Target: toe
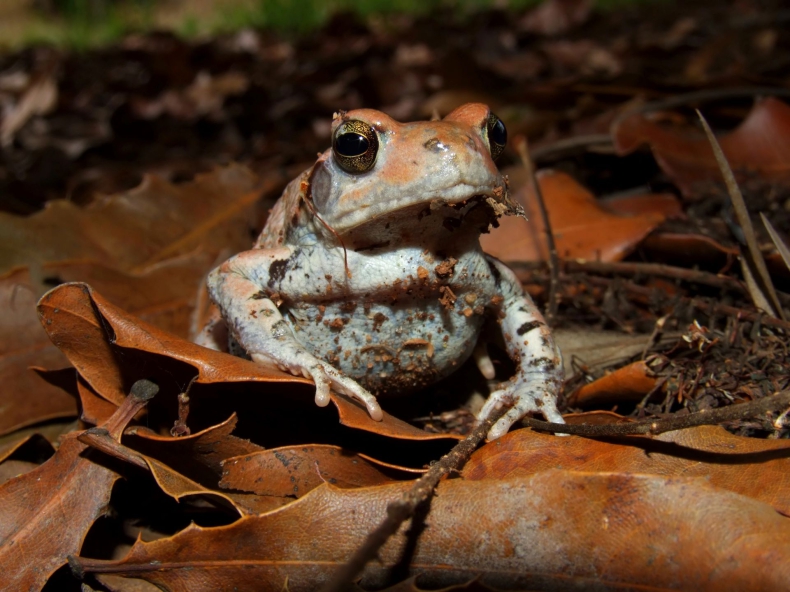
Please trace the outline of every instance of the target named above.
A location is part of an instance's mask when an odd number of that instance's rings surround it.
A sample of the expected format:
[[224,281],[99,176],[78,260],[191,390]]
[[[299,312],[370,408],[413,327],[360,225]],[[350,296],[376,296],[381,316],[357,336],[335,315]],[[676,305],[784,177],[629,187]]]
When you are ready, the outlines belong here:
[[324,407],[328,405],[330,401],[329,389],[330,385],[329,380],[325,374],[319,367],[310,372],[316,385],[315,402],[317,406]]
[[503,390],[499,390],[490,394],[477,416],[478,421],[482,421],[489,417],[495,410],[501,407],[507,397],[507,392]]

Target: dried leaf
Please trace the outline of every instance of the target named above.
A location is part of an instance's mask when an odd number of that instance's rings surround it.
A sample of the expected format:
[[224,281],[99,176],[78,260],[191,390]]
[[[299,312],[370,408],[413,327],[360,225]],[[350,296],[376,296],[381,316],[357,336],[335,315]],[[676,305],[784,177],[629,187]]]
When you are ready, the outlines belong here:
[[[254,382],[311,384],[309,380],[287,374],[275,368],[205,348],[179,338],[135,318],[111,304],[85,284],[67,284],[50,291],[39,302],[39,312],[44,326],[53,342],[62,350],[95,392],[108,401],[119,404],[130,384],[123,374],[123,357],[116,354],[119,349],[157,355],[186,364],[199,376],[194,384],[212,384]],[[416,440],[458,439],[458,436],[424,432],[385,413],[384,421],[373,421],[362,407],[345,397],[333,393],[332,400],[340,414],[341,424],[389,437]],[[173,383],[171,372],[164,370],[160,363],[159,368],[150,364],[145,370],[150,374],[159,371]],[[312,399],[305,404],[313,405]],[[135,375],[132,381],[140,377]]]
[[[361,487],[385,484],[395,480],[382,470],[382,466],[370,458],[347,451],[337,446],[321,445],[285,447],[262,451],[253,454],[226,459],[222,464],[224,471],[219,487],[251,492],[261,495],[288,496],[302,497],[307,493],[325,482],[340,487]],[[400,470],[402,478],[409,478],[415,475]]]
[[[78,553],[88,530],[96,519],[105,512],[113,485],[120,475],[103,464],[107,458],[99,452],[87,450],[87,446],[76,439],[82,432],[73,432],[64,437],[61,445],[52,457],[36,469],[12,479],[0,486],[0,569],[5,574],[4,585],[9,590],[40,590],[53,572],[66,563],[68,555]],[[117,422],[121,412],[109,422]]]
[[[480,582],[499,587],[563,590],[573,587],[602,590],[687,588],[698,590],[761,590],[782,588],[790,575],[790,523],[768,505],[712,487],[703,480],[642,475],[581,473],[550,470],[522,479],[471,481],[454,479],[440,484],[426,520],[420,525],[419,537],[409,536],[408,524],[380,550],[380,561],[367,565],[360,583],[363,588],[379,587],[417,573],[434,587],[462,583],[480,575]],[[116,562],[78,558],[73,565],[86,573],[111,573],[141,578],[173,592],[195,592],[230,588],[280,591],[286,581],[289,591],[313,590],[337,568],[384,517],[388,502],[401,496],[410,483],[346,490],[323,485],[280,510],[257,517],[246,517],[226,527],[208,528],[192,526],[170,538],[149,543],[137,542],[125,559]]]
[[568,406],[583,406],[593,404],[603,405],[615,402],[639,401],[654,388],[657,380],[644,361],[638,361],[615,370],[588,384],[582,386],[569,396]]
[[[688,198],[697,194],[700,184],[719,180],[720,174],[713,152],[705,136],[693,128],[684,129],[668,128],[655,123],[642,113],[633,113],[616,122],[611,130],[617,152],[623,155],[633,152],[643,143],[649,144],[659,165]],[[771,97],[756,102],[748,117],[735,130],[718,139],[722,150],[737,177],[756,173],[766,179],[787,184],[790,180],[790,105]]]
[[81,441],[124,462],[129,463],[141,468],[148,468],[162,491],[178,501],[186,497],[201,496],[218,505],[233,509],[241,515],[258,514],[282,506],[290,500],[271,497],[253,496],[231,492],[219,491],[217,487],[218,476],[209,477],[210,485],[201,484],[155,458],[149,457],[119,443],[105,430],[93,428],[78,436]]
[[31,285],[27,270],[17,269],[0,279],[0,309],[3,313],[0,322],[0,382],[4,391],[2,412],[0,416],[0,435],[10,433],[25,426],[57,418],[77,416],[76,399],[56,386],[49,384],[28,368],[32,366],[44,366],[50,369],[61,368],[68,365],[66,357],[51,345],[45,332],[41,330],[40,323],[35,311],[36,294]]
[[124,434],[124,442],[136,451],[157,459],[173,467],[180,472],[200,482],[212,481],[216,484],[223,473],[223,461],[236,456],[250,455],[263,451],[263,448],[249,441],[232,435],[237,423],[237,418],[235,413],[224,422],[187,436],[177,437],[159,435],[144,426],[134,426],[127,428]]
[[551,468],[599,472],[645,473],[667,477],[704,477],[711,485],[750,497],[773,506],[782,513],[790,516],[790,442],[783,440],[766,440],[735,436],[718,426],[700,426],[692,428],[663,433],[653,438],[631,437],[605,441],[575,437],[558,438],[524,429],[509,433],[499,444],[484,446],[473,455],[463,469],[463,476],[469,480],[521,478]]
[[196,177],[192,182],[175,185],[154,176],[147,176],[138,188],[96,202],[83,209],[66,200],[49,201],[45,210],[25,218],[0,212],[0,274],[17,266],[29,266],[36,271],[42,265],[71,260],[86,260],[124,271],[144,272],[147,266],[165,259],[198,251],[215,254],[226,249],[241,250],[248,247],[250,208],[266,189],[249,170],[238,164]]
[[[650,338],[647,334],[628,334],[620,331],[606,330],[595,328],[575,327],[571,328],[557,328],[552,331],[555,340],[563,355],[563,363],[566,376],[571,376],[580,365],[587,372],[594,372],[598,370],[605,370],[616,365],[621,365],[643,352]],[[674,333],[668,333],[661,336],[658,343],[671,339],[675,339],[679,336]]]
[[[27,370],[32,365],[50,370],[66,366],[69,362],[40,329],[34,306],[43,285],[84,279],[104,291],[112,301],[155,324],[184,336],[189,334],[194,303],[206,272],[215,262],[217,250],[234,245],[246,247],[249,209],[258,194],[252,190],[256,178],[244,167],[234,166],[198,177],[194,182],[175,186],[152,177],[139,188],[104,200],[82,211],[70,202],[53,202],[50,209],[26,219],[0,213],[0,249],[7,258],[0,266],[17,262],[32,264],[32,271],[16,268],[0,280],[0,302],[5,303],[0,321],[0,379],[10,395],[0,422],[0,433],[53,418],[76,415],[75,399]],[[147,266],[141,272],[125,273],[99,262]],[[125,389],[113,391],[94,385],[99,393],[118,403]],[[62,345],[79,348],[84,332],[77,337],[62,334]],[[201,246],[204,252],[173,257]],[[172,258],[160,264],[149,264],[164,255]],[[86,259],[65,260],[76,255]]]
[[[609,261],[620,260],[632,250],[646,235],[663,221],[668,207],[666,195],[662,195],[657,199],[654,210],[647,206],[631,206],[641,212],[636,215],[623,215],[608,208],[605,202],[600,202],[587,190],[565,173],[550,171],[539,171],[538,180],[546,204],[559,256],[563,258]],[[522,261],[545,260],[547,256],[545,232],[535,198],[529,183],[519,186],[519,174],[512,174],[511,178],[514,186],[518,187],[515,197],[524,206],[528,220],[516,217],[500,218],[500,227],[482,237],[481,244],[486,252],[506,261]],[[621,201],[614,207],[628,210]],[[653,196],[644,196],[644,200],[649,203]]]
[[[71,430],[63,428],[74,428],[74,422],[67,423],[57,423],[20,430],[6,436],[0,437],[0,462],[2,462],[22,449],[27,448],[34,448],[49,456],[56,451],[49,438],[56,438]],[[43,433],[47,433],[46,437]]]
[[263,496],[224,492],[206,487],[192,480],[156,459],[145,457],[145,461],[160,488],[168,495],[177,500],[184,498],[198,495],[207,497],[216,501],[225,502],[227,506],[233,507],[242,515],[257,515],[279,507],[291,501],[283,496]]
[[10,480],[18,477],[39,467],[40,465],[34,462],[13,459],[7,460],[0,464],[0,485]]

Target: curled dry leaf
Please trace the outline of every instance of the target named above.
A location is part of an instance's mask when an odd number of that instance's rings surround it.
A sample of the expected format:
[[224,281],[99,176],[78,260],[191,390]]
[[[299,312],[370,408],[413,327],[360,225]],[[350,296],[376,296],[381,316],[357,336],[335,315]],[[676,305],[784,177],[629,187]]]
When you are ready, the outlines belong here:
[[[259,193],[253,191],[256,181],[253,174],[238,165],[200,176],[190,183],[176,186],[151,177],[138,189],[103,200],[84,210],[69,202],[52,202],[49,209],[27,219],[0,213],[1,268],[6,269],[18,263],[30,265],[30,269],[12,268],[0,281],[0,302],[5,313],[0,316],[0,380],[8,394],[0,423],[0,434],[23,426],[78,413],[74,398],[30,372],[31,365],[50,370],[67,367],[68,361],[39,328],[34,304],[46,285],[77,280],[89,281],[120,306],[161,327],[185,336],[189,333],[195,298],[207,270],[215,263],[217,249],[235,246],[246,248],[249,212]],[[123,395],[123,390],[114,393],[97,387],[103,395],[117,402]],[[141,271],[122,271],[110,265],[146,267]],[[79,348],[81,336],[70,343]],[[71,339],[68,335],[61,336],[65,343]],[[166,256],[168,261],[152,263]],[[87,318],[94,316],[86,309]]]
[[[441,483],[417,538],[410,534],[408,524],[380,550],[380,560],[367,565],[359,585],[366,587],[382,586],[421,573],[419,581],[435,587],[466,582],[476,576],[490,586],[554,590],[594,587],[598,590],[642,589],[761,590],[782,588],[790,575],[790,523],[766,504],[713,487],[703,480],[613,473],[601,474],[552,470],[517,479],[473,481],[455,479]],[[173,592],[194,592],[233,588],[280,591],[286,581],[290,591],[312,590],[331,575],[383,518],[389,501],[399,498],[410,483],[346,490],[323,485],[284,508],[258,517],[245,517],[231,525],[215,528],[192,526],[170,538],[149,543],[137,542],[125,558],[117,562],[78,558],[71,565],[84,573],[111,573],[143,579]]]
[[250,455],[263,451],[263,448],[249,441],[232,435],[237,423],[237,418],[235,413],[225,421],[196,433],[181,437],[165,436],[158,434],[143,426],[131,426],[124,433],[124,442],[135,450],[161,461],[195,480],[202,482],[212,482],[216,485],[223,473],[223,461],[233,457]]
[[[68,359],[52,343],[41,327],[36,308],[39,281],[32,280],[29,269],[18,268],[0,279],[0,303],[5,314],[0,315],[0,380],[7,392],[5,409],[0,419],[0,434],[20,427],[59,417],[74,416],[78,413],[74,398],[29,370],[31,366],[52,370],[68,367]],[[202,283],[206,270],[213,262],[213,256],[199,254],[176,258],[149,268],[146,272],[138,274],[124,273],[103,265],[85,261],[75,261],[44,265],[37,272],[49,282],[67,282],[83,278],[106,294],[111,301],[149,322],[183,336],[189,335],[195,295]],[[80,348],[80,337],[73,341],[69,335],[62,335],[62,345]],[[91,310],[82,310],[82,315],[92,316]],[[121,392],[114,400],[124,397]],[[72,321],[80,322],[79,315]]]
[[615,370],[588,384],[584,385],[571,394],[568,399],[568,406],[583,406],[593,404],[602,404],[629,401],[639,401],[655,387],[657,380],[644,361],[638,361]]
[[9,434],[0,437],[0,463],[11,457],[21,457],[27,460],[35,460],[40,462],[50,457],[59,446],[61,437],[74,430],[78,427],[76,420],[66,419],[58,421],[54,421],[28,428],[17,430]]
[[290,501],[282,497],[249,495],[231,492],[219,491],[216,488],[199,483],[160,461],[142,454],[117,442],[108,433],[93,429],[80,436],[80,440],[120,460],[142,468],[147,467],[161,490],[166,494],[178,501],[188,497],[201,496],[210,502],[237,511],[239,515],[256,515],[281,506]]
[[[79,552],[84,538],[94,521],[105,512],[114,483],[120,475],[105,465],[107,457],[98,451],[91,450],[77,438],[85,432],[72,432],[65,436],[55,454],[39,467],[8,481],[0,486],[0,569],[4,575],[3,586],[9,590],[40,590],[53,572],[66,563],[68,556]],[[121,408],[105,423],[107,430],[117,437],[130,417],[128,405]]]
[[[383,470],[385,466],[368,457],[347,451],[338,446],[324,445],[308,445],[277,448],[228,459],[223,462],[223,476],[219,487],[252,492],[259,495],[290,496],[301,497],[324,482],[343,488],[381,485],[393,481],[392,476]],[[405,472],[399,466],[395,470],[404,478],[412,477],[420,471]]]
[[346,451],[336,446],[304,445],[265,450],[255,444],[231,434],[237,423],[235,413],[227,421],[192,435],[178,438],[158,435],[143,427],[129,427],[124,434],[125,441],[135,453],[141,453],[162,490],[176,499],[190,495],[215,495],[228,501],[242,514],[257,514],[289,502],[325,482],[347,487],[357,487],[381,484],[392,481],[396,475],[403,479],[412,477],[421,471],[407,471],[399,467],[390,466],[365,456]]
[[[621,119],[613,125],[612,134],[616,149],[621,154],[631,153],[644,143],[649,144],[660,167],[677,185],[686,196],[695,196],[701,183],[719,182],[720,172],[710,145],[704,134],[696,128],[668,128],[658,124],[642,113],[634,113]],[[734,130],[719,139],[722,150],[737,177],[750,173],[759,175],[768,180],[785,183],[790,182],[790,106],[774,97],[757,101],[747,118]]]
[[[669,206],[671,200],[664,194],[652,201],[655,196],[639,196],[637,205],[621,199],[613,207],[609,207],[565,173],[554,171],[539,171],[538,180],[548,212],[559,256],[563,258],[610,261],[620,260],[666,218],[666,212],[675,210]],[[525,208],[528,220],[513,216],[500,219],[500,227],[480,239],[485,251],[505,261],[530,261],[547,259],[546,236],[534,194],[524,174],[516,171],[511,176],[517,201]]]
[[[198,375],[195,384],[238,383],[247,382],[312,384],[308,379],[287,374],[275,368],[204,348],[139,320],[115,306],[84,284],[66,284],[47,293],[39,302],[39,314],[43,325],[52,340],[65,354],[94,392],[106,400],[117,405],[122,400],[127,389],[123,366],[124,356],[117,355],[118,350],[131,350],[160,356],[186,364]],[[377,422],[370,419],[362,407],[345,397],[333,394],[332,399],[340,414],[340,422],[350,427],[394,438],[417,440],[457,439],[458,436],[427,433],[385,413],[384,421]],[[154,372],[156,367],[152,365],[145,371]],[[305,404],[313,405],[312,399]]]
[[586,328],[582,327],[564,328],[559,327],[552,331],[556,342],[563,354],[563,363],[566,376],[571,377],[580,366],[586,373],[593,373],[606,370],[616,365],[622,365],[642,353],[650,337],[644,334],[627,334],[621,331],[607,330],[599,328]]
[[575,437],[559,438],[525,429],[509,433],[494,445],[484,446],[473,455],[463,469],[464,478],[473,480],[522,478],[552,468],[558,468],[596,472],[646,473],[666,477],[703,477],[713,485],[769,504],[790,517],[790,442],[783,440],[766,440],[735,436],[718,426],[700,426],[661,434],[653,438],[631,437],[605,441]]

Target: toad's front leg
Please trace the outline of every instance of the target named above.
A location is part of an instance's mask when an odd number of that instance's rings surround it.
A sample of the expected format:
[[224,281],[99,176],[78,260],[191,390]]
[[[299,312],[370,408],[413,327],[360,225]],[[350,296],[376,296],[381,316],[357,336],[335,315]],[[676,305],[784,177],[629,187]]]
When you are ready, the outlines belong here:
[[512,407],[502,418],[497,421],[488,433],[488,439],[493,440],[505,434],[513,424],[532,411],[540,411],[549,422],[565,423],[556,406],[556,400],[562,384],[563,372],[561,355],[542,316],[529,296],[524,293],[520,283],[513,272],[506,266],[494,258],[486,257],[498,274],[497,282],[503,298],[500,310],[505,313],[501,323],[508,354],[518,365],[516,375],[501,389],[491,394],[479,414],[478,419],[483,420],[502,404],[511,403]]
[[313,379],[316,384],[316,405],[323,406],[328,405],[330,387],[341,393],[354,397],[363,403],[374,420],[381,420],[383,416],[381,409],[374,396],[352,379],[346,376],[328,363],[315,357],[296,340],[291,329],[270,297],[272,290],[263,288],[275,285],[268,270],[276,269],[289,259],[291,252],[289,248],[255,249],[238,254],[211,272],[208,278],[209,294],[221,311],[231,334],[256,362],[276,364],[280,368],[293,374]]

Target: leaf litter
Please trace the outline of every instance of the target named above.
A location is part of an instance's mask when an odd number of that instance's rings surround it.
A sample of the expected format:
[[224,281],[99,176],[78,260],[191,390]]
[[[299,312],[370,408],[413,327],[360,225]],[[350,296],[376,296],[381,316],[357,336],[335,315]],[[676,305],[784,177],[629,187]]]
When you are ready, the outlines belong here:
[[[26,589],[83,582],[101,590],[129,590],[145,581],[168,590],[265,589],[315,590],[333,576],[425,468],[449,450],[472,425],[473,410],[490,387],[469,367],[412,400],[385,402],[386,421],[374,424],[356,403],[333,394],[334,408],[316,409],[308,381],[189,343],[206,309],[203,275],[231,253],[248,247],[279,192],[328,142],[328,117],[336,108],[375,107],[406,121],[446,112],[469,99],[490,103],[513,134],[528,136],[561,261],[554,284],[545,263],[546,238],[526,174],[510,169],[511,186],[530,213],[529,220],[506,220],[486,238],[486,248],[509,262],[540,305],[555,291],[559,305],[554,321],[568,357],[563,407],[569,423],[585,426],[670,421],[769,399],[788,390],[787,322],[755,307],[737,257],[744,252],[743,221],[735,216],[693,109],[703,110],[739,183],[760,251],[776,289],[775,308],[788,310],[788,271],[776,249],[789,230],[786,141],[787,93],[776,84],[787,76],[786,49],[775,25],[780,3],[702,4],[679,11],[643,6],[605,13],[584,2],[554,0],[514,18],[494,9],[464,23],[451,13],[361,21],[343,14],[306,39],[250,30],[194,44],[164,33],[131,36],[116,46],[80,54],[36,47],[0,58],[0,103],[4,105],[0,192],[4,313],[0,317],[0,372],[3,394],[0,564]],[[457,466],[362,572],[358,588],[450,586],[456,589],[567,589],[782,588],[788,575],[787,412],[772,412],[652,435],[561,438],[525,427],[480,448],[463,468]],[[157,384],[160,393],[128,417],[131,387],[143,378]],[[511,362],[494,346],[490,348],[501,377]],[[516,151],[507,151],[504,165],[518,162]]]

